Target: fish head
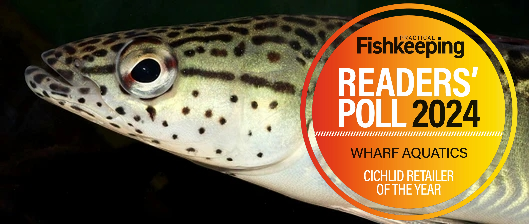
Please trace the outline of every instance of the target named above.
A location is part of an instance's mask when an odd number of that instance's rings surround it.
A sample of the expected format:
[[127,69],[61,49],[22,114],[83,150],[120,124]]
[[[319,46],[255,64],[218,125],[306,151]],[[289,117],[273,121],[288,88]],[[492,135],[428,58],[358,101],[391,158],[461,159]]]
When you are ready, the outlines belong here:
[[[250,61],[231,66],[225,57],[211,57],[214,51],[222,48],[236,51],[245,40],[229,41],[196,42],[188,41],[194,36],[171,37],[170,28],[164,28],[168,33],[158,34],[151,31],[135,30],[135,34],[148,33],[148,35],[129,36],[126,31],[89,38],[63,45],[43,53],[42,58],[54,72],[34,66],[27,67],[25,75],[29,88],[43,99],[113,131],[193,161],[219,168],[242,170],[270,166],[288,158],[303,146],[299,116],[299,95],[281,93],[282,86],[278,85],[274,88],[258,88],[264,79],[253,77],[244,71],[244,64],[256,74],[269,72],[269,67],[259,67],[254,55],[248,55]],[[250,54],[251,48],[247,48],[246,53]],[[303,78],[297,84],[302,85]]]

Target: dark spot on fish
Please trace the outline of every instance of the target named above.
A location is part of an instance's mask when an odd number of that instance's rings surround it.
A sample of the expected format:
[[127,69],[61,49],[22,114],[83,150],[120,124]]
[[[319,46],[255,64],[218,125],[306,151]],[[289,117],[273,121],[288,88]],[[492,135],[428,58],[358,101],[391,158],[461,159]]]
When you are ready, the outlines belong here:
[[195,75],[204,77],[208,78],[212,78],[226,80],[232,80],[236,77],[233,73],[227,72],[219,72],[209,71],[193,68],[186,68],[181,70],[182,75],[185,76],[195,76]]
[[154,107],[150,106],[149,105],[146,109],[147,113],[148,111],[149,116],[153,122],[155,119],[156,113],[156,109]]
[[304,50],[303,50],[302,54],[305,58],[310,59],[310,58],[314,58],[314,55],[313,55],[311,50],[310,49],[306,49]]
[[123,115],[125,115],[126,114],[123,107],[117,107],[115,110],[118,114]]
[[192,95],[195,97],[198,97],[199,93],[197,90],[193,90],[195,91],[192,91]]
[[161,143],[157,140],[152,140],[152,143],[159,144]]
[[186,50],[188,51],[184,51],[184,55],[188,57],[191,57],[195,55],[195,51],[193,50]]
[[124,44],[125,43],[120,43],[116,44],[110,47],[110,48],[112,51],[117,53],[118,52],[123,48]]
[[70,88],[58,85],[59,84],[53,83],[49,85],[50,89],[56,91],[65,92],[63,93],[68,93],[70,92]]
[[35,83],[33,81],[29,81],[30,85],[32,88],[36,88],[37,87]]
[[286,39],[284,37],[277,35],[270,36],[266,35],[258,35],[251,38],[253,44],[256,45],[261,45],[265,43],[270,42],[274,43],[281,44],[286,42]]
[[199,129],[199,134],[203,134],[205,131],[206,130],[202,127],[200,128]]
[[279,53],[275,52],[269,52],[267,55],[268,60],[272,63],[278,62],[279,61],[281,57]]
[[298,28],[294,30],[295,34],[304,39],[312,46],[316,45],[317,43],[316,37],[313,34],[306,30],[304,29]]
[[85,99],[83,98],[79,98],[78,101],[80,103],[85,103]]
[[278,106],[278,102],[276,101],[272,101],[274,102],[271,102],[269,106],[271,108],[269,109],[274,109]]
[[113,43],[118,40],[120,39],[117,38],[110,38],[101,43],[104,45],[107,45]]
[[257,109],[258,105],[259,104],[255,101],[253,101],[252,100],[251,105],[253,109]]
[[45,77],[46,79],[46,75],[44,74],[36,74],[33,78],[34,81],[38,84],[40,84]]
[[101,108],[102,104],[101,102],[97,102],[96,104],[99,108],[100,106]]
[[344,41],[346,40],[341,36],[339,36],[331,43],[331,47],[336,48],[334,49],[338,48],[339,45]]
[[90,88],[84,87],[83,88],[79,88],[79,92],[82,94],[88,94],[90,92]]
[[264,22],[258,23],[254,25],[254,29],[259,30],[263,30],[276,27],[277,26],[277,22],[275,21],[268,21]]
[[140,130],[138,129],[137,129],[135,131],[140,134],[144,133]]
[[219,119],[219,123],[222,125],[224,125],[226,123],[226,119],[223,117],[222,117]]
[[219,31],[219,28],[217,27],[206,27],[208,28],[204,28],[203,31],[210,32],[215,32]]
[[193,148],[187,148],[186,151],[189,152],[194,152],[197,151]]
[[103,85],[101,85],[100,88],[100,93],[103,97],[107,92],[107,87]]
[[205,116],[208,118],[212,117],[212,110],[208,110],[205,112]]
[[183,32],[187,33],[192,34],[200,30],[196,29],[197,28],[190,28],[188,29],[187,29]]
[[93,62],[95,59],[93,56],[89,55],[85,55],[81,58],[84,60],[89,62]]
[[120,128],[120,126],[114,123],[108,123],[111,125],[116,128]]
[[205,51],[204,47],[200,46],[199,45],[196,49],[197,52],[200,53],[204,53]]
[[229,26],[229,27],[225,28],[229,31],[237,33],[243,35],[247,35],[249,33],[248,29],[240,27]]
[[297,41],[290,41],[289,44],[290,47],[295,50],[300,50],[301,48],[301,46],[299,42]]
[[260,158],[263,156],[263,152],[262,154],[261,152],[256,155]]
[[72,64],[73,60],[73,57],[66,57],[68,58],[64,59],[64,63],[67,65]]
[[286,25],[282,25],[281,27],[282,31],[286,32],[290,32],[292,29],[290,26]]
[[58,60],[55,58],[49,58],[45,61],[47,61],[47,64],[51,66],[55,64]]
[[86,52],[91,52],[95,50],[96,48],[97,47],[90,45],[92,46],[88,46],[86,47],[81,51]]
[[100,50],[95,51],[91,54],[97,57],[103,57],[107,55],[108,51],[104,49],[100,49]]
[[233,159],[231,158],[227,158],[227,161],[233,161]]
[[162,124],[164,127],[168,127],[168,125],[167,121],[164,120],[162,123]]
[[245,52],[245,46],[244,42],[240,42],[234,49],[234,55],[238,57],[242,56]]
[[177,32],[171,32],[167,34],[167,37],[172,38],[176,37],[181,33]]
[[215,48],[211,49],[210,53],[212,56],[219,57],[226,57],[228,53],[227,52],[225,49],[220,49]]
[[172,137],[172,139],[177,139],[179,137],[175,134],[173,134]]
[[326,33],[323,31],[319,31],[318,34],[319,38],[323,41],[321,42],[325,42],[327,40],[326,37]]
[[216,154],[221,154],[222,152],[222,150],[220,149],[216,149],[215,153],[216,151]]
[[42,93],[44,96],[49,97],[50,97],[46,91],[44,90]]
[[270,132],[271,132],[271,126],[269,126],[271,125],[267,126],[267,131]]
[[184,107],[182,110],[182,113],[185,115],[189,114],[190,110],[188,107]]
[[94,44],[95,44],[101,41],[101,39],[97,38],[89,40],[88,40],[84,42],[79,43],[78,46],[79,47],[83,47],[87,45]]
[[294,94],[295,92],[295,87],[293,84],[285,82],[278,81],[272,83],[265,79],[265,78],[254,76],[252,76],[248,74],[243,74],[240,78],[242,82],[252,85],[256,87],[267,87],[277,92],[281,92],[285,93]]
[[234,103],[238,101],[238,97],[236,95],[232,95],[230,98],[230,101]]
[[73,47],[69,45],[65,45],[63,48],[65,52],[71,55],[76,53],[76,49]]

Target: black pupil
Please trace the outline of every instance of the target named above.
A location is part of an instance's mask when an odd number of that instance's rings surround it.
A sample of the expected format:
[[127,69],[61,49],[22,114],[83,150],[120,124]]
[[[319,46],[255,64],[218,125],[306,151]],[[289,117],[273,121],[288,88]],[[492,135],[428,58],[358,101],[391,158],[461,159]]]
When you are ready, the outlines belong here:
[[137,81],[140,82],[145,83],[149,83],[155,81],[159,76],[161,71],[160,66],[157,61],[156,61],[152,59],[145,59],[138,63],[133,69],[131,73],[132,78]]

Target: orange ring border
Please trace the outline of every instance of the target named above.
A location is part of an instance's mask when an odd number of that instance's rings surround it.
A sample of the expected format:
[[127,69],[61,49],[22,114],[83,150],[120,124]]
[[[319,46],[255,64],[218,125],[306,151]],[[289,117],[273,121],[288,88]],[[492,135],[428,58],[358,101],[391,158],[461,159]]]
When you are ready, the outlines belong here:
[[[327,40],[313,60],[306,77],[302,93],[300,110],[301,126],[306,147],[313,163],[322,177],[332,189],[344,199],[356,207],[371,214],[385,218],[397,220],[409,220],[407,221],[428,219],[438,217],[449,213],[465,205],[475,198],[485,190],[496,177],[506,161],[512,147],[513,142],[517,125],[517,118],[518,114],[517,107],[517,99],[511,74],[504,60],[499,51],[489,38],[480,30],[467,20],[456,14],[438,7],[423,4],[407,3],[390,5],[377,8],[364,13],[354,18],[339,29]],[[334,40],[349,27],[366,18],[376,14],[397,9],[418,9],[430,11],[442,14],[458,21],[468,27],[482,38],[495,54],[499,61],[507,77],[511,94],[512,110],[512,123],[508,143],[505,151],[499,164],[487,181],[472,194],[460,202],[448,208],[436,212],[419,215],[396,215],[378,211],[370,208],[356,201],[340,190],[330,179],[323,170],[317,160],[312,149],[308,136],[307,127],[304,123],[306,116],[305,112],[308,87],[318,61],[320,60],[323,54]]]

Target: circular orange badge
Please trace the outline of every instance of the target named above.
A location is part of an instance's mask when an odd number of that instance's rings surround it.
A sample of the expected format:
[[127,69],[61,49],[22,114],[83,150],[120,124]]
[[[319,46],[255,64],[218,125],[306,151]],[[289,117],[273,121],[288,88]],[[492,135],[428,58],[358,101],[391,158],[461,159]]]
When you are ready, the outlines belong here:
[[[328,177],[316,160],[308,139],[306,127],[302,125],[306,144],[315,165],[329,185],[346,200],[363,210],[381,217],[404,220],[428,219],[448,213],[467,203],[484,190],[500,170],[512,145],[516,123],[516,98],[510,73],[498,51],[486,36],[469,22],[454,14],[431,6],[411,4],[399,4],[380,8],[364,14],[352,20],[333,35],[313,61],[317,62],[327,47],[339,34],[359,20],[383,11],[398,9],[419,9],[437,12],[451,17],[466,25],[482,37],[496,54],[508,76],[513,103],[512,130],[504,130],[505,120],[504,94],[499,77],[490,59],[476,42],[460,30],[444,22],[432,18],[409,15],[391,17],[373,22],[361,28],[352,34],[335,49],[321,71],[314,94],[312,119],[317,142],[324,159],[334,174],[351,190],[368,200],[387,207],[410,209],[434,206],[452,199],[466,190],[479,179],[490,165],[498,149],[503,134],[510,134],[509,143],[501,163],[485,184],[470,196],[448,208],[429,214],[407,216],[384,213],[369,208],[355,201],[339,189]],[[305,102],[302,102],[301,120],[305,121]],[[309,81],[315,66],[314,62],[307,78]]]

